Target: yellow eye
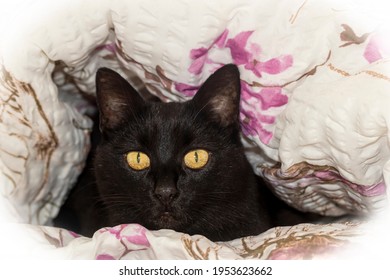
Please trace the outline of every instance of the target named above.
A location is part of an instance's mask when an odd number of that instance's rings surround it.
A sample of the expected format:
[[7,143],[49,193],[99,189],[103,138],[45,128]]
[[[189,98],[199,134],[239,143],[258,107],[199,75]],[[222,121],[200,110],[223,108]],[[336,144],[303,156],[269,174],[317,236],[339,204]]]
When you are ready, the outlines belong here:
[[127,154],[127,160],[128,164],[132,169],[137,170],[143,170],[150,167],[150,160],[148,156],[144,153],[137,151],[132,151]]
[[209,158],[209,154],[207,151],[200,149],[196,149],[198,150],[193,150],[187,153],[184,157],[184,162],[187,167],[193,169],[200,169],[204,167],[207,163]]

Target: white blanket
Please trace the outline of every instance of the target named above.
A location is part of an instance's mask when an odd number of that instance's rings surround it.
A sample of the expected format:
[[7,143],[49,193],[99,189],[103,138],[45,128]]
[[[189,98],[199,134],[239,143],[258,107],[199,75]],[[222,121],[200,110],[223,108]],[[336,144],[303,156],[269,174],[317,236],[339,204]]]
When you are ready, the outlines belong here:
[[[92,123],[84,114],[92,109],[80,96],[94,97],[94,77],[98,67],[107,66],[132,79],[137,78],[153,93],[165,101],[183,101],[189,99],[210,74],[224,64],[235,63],[240,68],[242,92],[241,112],[242,138],[254,170],[268,181],[276,195],[298,209],[329,215],[386,211],[388,193],[386,185],[390,184],[390,146],[389,142],[390,104],[390,44],[385,41],[380,17],[373,17],[344,2],[296,0],[218,1],[154,0],[44,1],[1,1],[0,8],[0,206],[7,220],[39,225],[50,225],[82,169],[89,149],[88,136]],[[141,250],[139,255],[118,253],[121,246],[108,232],[121,236],[122,227],[98,231],[92,240],[76,238],[71,242],[59,242],[56,247],[68,247],[76,255],[88,258],[98,258],[100,254],[115,258],[170,258],[174,256],[197,258],[204,253],[189,250],[200,243],[209,248],[220,248],[216,244],[199,237],[190,237],[168,231],[150,232],[138,225],[128,225],[122,231],[142,234],[142,239],[127,238],[130,246],[151,246],[154,254]],[[250,255],[242,251],[247,241],[253,246],[286,231],[300,236],[305,229],[319,238],[324,230],[330,234],[329,242],[336,245],[337,236],[348,236],[358,226],[342,223],[327,227],[308,225],[272,230],[256,237],[224,244],[220,252],[225,258],[258,257],[272,258],[273,252]],[[94,251],[79,254],[82,247],[68,245],[77,242],[95,242]],[[151,236],[174,239],[176,250],[170,251],[169,242],[155,242]],[[49,228],[50,237],[68,233],[59,229]]]

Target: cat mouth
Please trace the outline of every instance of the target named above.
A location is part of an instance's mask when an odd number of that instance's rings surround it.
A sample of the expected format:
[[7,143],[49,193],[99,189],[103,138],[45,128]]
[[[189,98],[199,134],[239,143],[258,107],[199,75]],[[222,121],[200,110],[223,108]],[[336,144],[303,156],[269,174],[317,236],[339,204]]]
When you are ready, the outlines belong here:
[[159,219],[163,221],[171,221],[176,220],[172,211],[165,211],[160,215]]
[[173,212],[174,211],[169,211],[165,210],[156,217],[155,220],[156,226],[160,229],[164,228],[167,229],[176,229],[180,223],[179,221]]
[[173,228],[176,223],[177,225],[177,220],[173,217],[172,213],[168,212],[165,212],[159,217],[157,222],[159,227],[164,228]]

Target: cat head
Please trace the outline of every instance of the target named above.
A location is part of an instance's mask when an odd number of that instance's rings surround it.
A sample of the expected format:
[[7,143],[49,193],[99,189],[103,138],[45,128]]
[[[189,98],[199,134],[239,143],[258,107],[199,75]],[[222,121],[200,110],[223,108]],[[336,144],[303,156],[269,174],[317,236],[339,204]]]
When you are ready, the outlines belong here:
[[226,65],[211,75],[201,87],[192,100],[180,103],[145,102],[137,92],[127,81],[114,71],[104,68],[98,70],[96,79],[97,91],[97,101],[100,114],[100,127],[103,137],[97,149],[94,165],[99,193],[104,202],[111,225],[126,223],[139,223],[151,229],[167,228],[194,234],[202,234],[214,239],[222,240],[244,235],[243,223],[258,213],[256,184],[253,172],[244,154],[240,140],[239,123],[240,83],[239,71],[235,65]]
[[[141,98],[140,94],[122,77],[114,71],[107,68],[100,68],[97,73],[96,77],[97,97],[98,106],[100,114],[100,131],[107,137],[113,131],[115,135],[119,127],[137,117],[137,113],[144,111],[149,104]],[[225,127],[238,125],[240,93],[240,81],[238,68],[235,65],[231,64],[223,67],[218,70],[206,80],[191,102],[189,107],[195,107],[201,111],[200,117],[206,114],[209,121],[213,121],[218,125]]]

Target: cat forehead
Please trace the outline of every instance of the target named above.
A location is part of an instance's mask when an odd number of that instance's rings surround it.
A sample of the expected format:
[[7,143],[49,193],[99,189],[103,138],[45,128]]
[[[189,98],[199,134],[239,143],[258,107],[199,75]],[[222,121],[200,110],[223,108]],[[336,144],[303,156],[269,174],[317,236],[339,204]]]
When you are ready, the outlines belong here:
[[171,117],[175,117],[182,114],[184,112],[184,108],[185,104],[183,103],[176,102],[162,103],[158,102],[160,103],[154,103],[150,104],[149,110],[155,115],[162,116],[167,118]]
[[172,102],[170,103],[155,103],[149,104],[138,113],[130,116],[126,132],[121,137],[124,141],[124,137],[132,142],[147,146],[151,146],[155,148],[161,145],[168,145],[172,148],[194,142],[206,140],[209,142],[213,139],[221,138],[217,131],[218,129],[204,118],[196,107],[192,106],[190,101],[181,103]]
[[149,116],[149,121],[146,125],[150,126],[149,128],[162,135],[162,137],[168,137],[170,135],[174,137],[173,133],[178,132],[184,129],[191,127],[192,119],[192,114],[186,109],[184,104],[171,102],[173,103],[156,104],[151,108]]
[[184,128],[191,124],[195,122],[196,117],[194,111],[188,105],[187,107],[187,102],[182,103],[174,102],[169,103],[162,103],[152,104],[146,111],[148,122],[146,125],[156,125],[166,127],[174,128],[179,126]]
[[128,128],[129,132],[128,136],[138,138],[142,135],[142,139],[157,141],[161,138],[169,138],[174,133],[185,129],[190,122],[190,115],[181,103],[171,103],[153,103],[146,106],[135,114],[129,116],[128,123]]

